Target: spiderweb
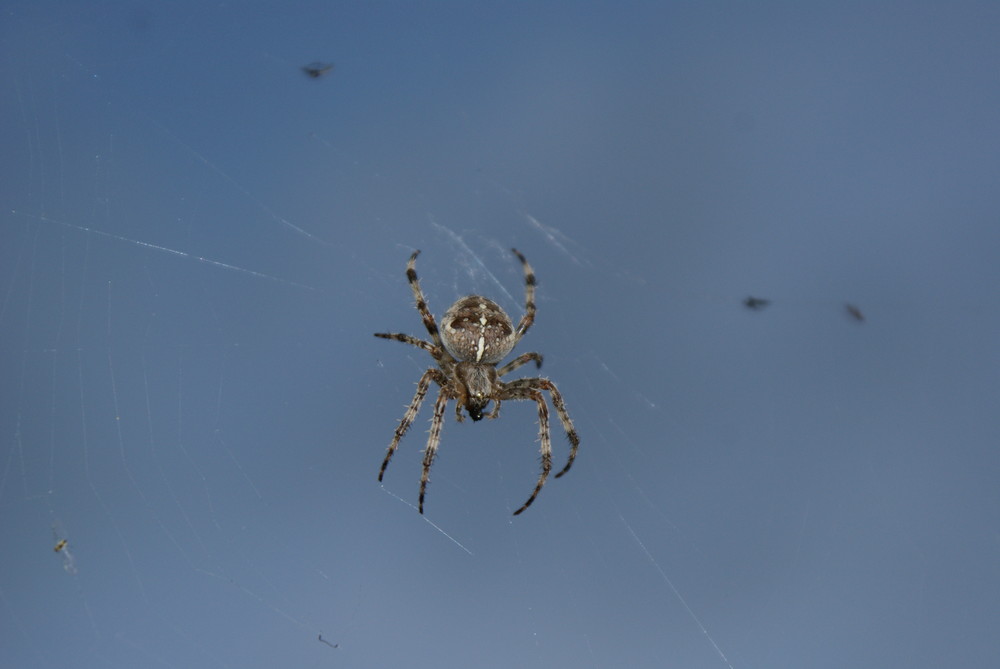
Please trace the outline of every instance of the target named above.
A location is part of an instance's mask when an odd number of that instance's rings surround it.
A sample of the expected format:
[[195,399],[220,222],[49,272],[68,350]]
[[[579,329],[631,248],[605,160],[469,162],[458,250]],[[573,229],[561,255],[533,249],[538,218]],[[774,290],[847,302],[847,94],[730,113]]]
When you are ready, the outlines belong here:
[[[865,178],[887,174],[874,156],[838,183],[849,204],[832,203],[817,183],[842,169],[801,168],[795,140],[817,136],[815,126],[882,139],[888,163],[910,154],[873,120],[811,112],[787,128],[741,90],[754,83],[821,99],[828,91],[801,72],[782,70],[792,83],[769,78],[782,53],[755,50],[710,12],[675,18],[705,44],[672,27],[671,48],[709,69],[693,82],[681,64],[659,65],[663,36],[645,18],[609,14],[566,30],[553,8],[534,16],[299,5],[232,16],[231,6],[165,13],[110,5],[69,11],[32,5],[17,9],[3,34],[4,147],[0,236],[0,344],[5,399],[0,404],[0,665],[24,667],[482,666],[525,667],[971,666],[996,652],[996,459],[994,358],[997,304],[996,286],[995,230],[938,225],[953,196],[924,189],[908,223],[878,227],[872,217],[914,195],[887,175],[883,194],[871,194]],[[435,314],[464,293],[485,294],[520,315],[524,284],[511,245],[524,251],[538,275],[538,321],[517,350],[542,352],[582,437],[580,456],[569,475],[549,481],[530,511],[511,519],[538,477],[535,407],[508,402],[499,421],[446,423],[423,518],[414,509],[429,407],[404,439],[380,487],[375,478],[390,437],[429,357],[419,350],[371,337],[378,330],[424,335],[404,275],[406,257],[421,247],[418,271]],[[712,53],[735,42],[734,53],[756,55],[761,72],[734,73]],[[326,50],[337,66],[313,79],[298,70]],[[976,220],[985,189],[952,183]],[[931,278],[925,270],[943,247],[964,259]],[[1000,153],[956,133],[951,140],[985,161]],[[858,161],[836,136],[823,138],[831,161]],[[939,162],[906,177],[931,184]],[[553,425],[556,467],[569,448]],[[786,46],[794,54],[810,54],[808,34]],[[474,49],[464,38],[485,21],[489,27]],[[787,192],[782,205],[760,202],[761,193]],[[741,110],[721,112],[726,94],[740,98]],[[879,54],[875,32],[860,51]],[[750,156],[778,155],[761,170]],[[505,65],[486,56],[514,49]]]

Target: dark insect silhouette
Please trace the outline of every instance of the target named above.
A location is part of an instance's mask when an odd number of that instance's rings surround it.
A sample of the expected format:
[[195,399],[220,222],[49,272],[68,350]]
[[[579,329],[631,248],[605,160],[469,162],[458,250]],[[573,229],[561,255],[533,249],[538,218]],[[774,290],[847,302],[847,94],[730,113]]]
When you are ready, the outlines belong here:
[[742,303],[748,308],[754,310],[760,310],[769,305],[771,300],[749,296]]
[[848,314],[855,320],[859,322],[865,322],[865,317],[857,306],[847,303],[849,304],[845,304],[845,308]]
[[333,70],[334,66],[332,63],[325,63],[317,61],[304,66],[300,69],[310,78],[317,79]]

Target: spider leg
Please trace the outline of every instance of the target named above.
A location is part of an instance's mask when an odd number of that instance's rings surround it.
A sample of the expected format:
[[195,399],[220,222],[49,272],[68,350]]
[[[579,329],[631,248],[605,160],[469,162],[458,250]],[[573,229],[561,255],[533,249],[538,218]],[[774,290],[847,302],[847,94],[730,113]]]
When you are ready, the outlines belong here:
[[415,270],[415,261],[421,251],[417,250],[411,256],[408,262],[406,274],[414,296],[417,308],[422,318],[424,325],[431,337],[433,344],[442,352],[444,348],[436,322],[428,307]]
[[535,389],[549,391],[555,409],[570,442],[571,448],[567,464],[555,475],[556,479],[569,471],[577,455],[579,444],[579,438],[567,410],[562,396],[553,382],[545,378],[527,378],[518,379],[507,384],[507,392],[522,392],[526,389]]
[[443,375],[438,369],[430,368],[425,371],[418,382],[416,391],[404,415],[396,429],[379,472],[378,479],[381,483],[385,471],[398,446],[399,442],[414,421],[427,392],[432,380],[443,386],[445,382]]
[[501,377],[517,369],[530,361],[536,362],[536,368],[540,368],[542,364],[542,358],[541,354],[534,352],[531,352],[522,354],[499,369],[497,373]]
[[568,472],[574,462],[577,455],[579,444],[579,439],[574,426],[566,408],[565,403],[555,384],[547,379],[540,379],[544,382],[542,385],[550,394],[554,406],[569,440],[571,445],[570,453],[566,465],[555,475],[557,479]]
[[445,410],[449,398],[445,387],[442,387],[437,398],[431,422],[430,435],[424,452],[423,465],[420,487],[418,506],[419,513],[423,515],[423,507],[426,489],[429,478],[429,472],[438,448]]
[[525,312],[522,316],[516,328],[514,335],[515,344],[525,334],[534,321],[536,312],[535,297],[535,291],[536,281],[534,273],[526,258],[516,249],[511,249],[518,258],[522,264],[525,278],[526,289],[525,290]]
[[548,408],[540,391],[524,387],[523,392],[518,392],[512,399],[531,399],[537,402],[542,470],[535,488],[528,500],[512,515],[518,515],[531,505],[544,485],[551,470],[552,464],[552,456],[548,415]]
[[376,337],[393,340],[412,345],[427,351],[437,360],[441,360],[441,350],[429,342],[411,336],[406,334],[398,333],[373,333]]

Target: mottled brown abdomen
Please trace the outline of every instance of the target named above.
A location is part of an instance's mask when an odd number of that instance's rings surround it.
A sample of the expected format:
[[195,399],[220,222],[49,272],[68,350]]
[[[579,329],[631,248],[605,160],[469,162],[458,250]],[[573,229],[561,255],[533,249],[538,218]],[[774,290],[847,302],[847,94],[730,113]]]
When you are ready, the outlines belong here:
[[514,329],[511,320],[495,302],[480,296],[472,295],[459,299],[447,310],[442,319],[441,335],[444,344],[449,353],[458,360],[495,364],[502,360],[511,350],[515,343],[513,337]]

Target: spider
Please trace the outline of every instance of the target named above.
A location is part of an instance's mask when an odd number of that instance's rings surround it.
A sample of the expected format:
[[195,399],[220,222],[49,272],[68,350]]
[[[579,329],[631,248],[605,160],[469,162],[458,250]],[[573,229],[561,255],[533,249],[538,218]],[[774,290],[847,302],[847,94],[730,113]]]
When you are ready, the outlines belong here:
[[[414,421],[432,381],[440,387],[434,407],[428,441],[424,452],[418,509],[422,515],[429,472],[438,448],[447,402],[455,400],[456,421],[463,422],[463,407],[473,421],[497,418],[503,400],[532,400],[537,403],[542,470],[536,485],[528,500],[513,514],[518,515],[530,506],[544,485],[552,467],[552,457],[548,408],[542,392],[547,390],[571,445],[568,463],[556,474],[557,478],[569,471],[577,454],[579,439],[556,384],[544,377],[522,378],[504,382],[500,378],[532,361],[540,368],[543,356],[535,352],[523,353],[498,369],[496,365],[508,355],[534,322],[536,309],[534,300],[535,276],[525,257],[517,249],[511,249],[522,264],[526,285],[525,312],[516,326],[498,304],[482,296],[472,295],[458,299],[444,314],[440,331],[427,305],[415,269],[415,263],[420,251],[415,251],[409,259],[406,274],[424,325],[430,336],[430,342],[400,333],[374,333],[376,337],[403,342],[425,350],[433,357],[437,367],[428,368],[419,379],[415,393],[394,433],[378,475],[380,483],[399,442]],[[492,400],[492,412],[483,413]]]

